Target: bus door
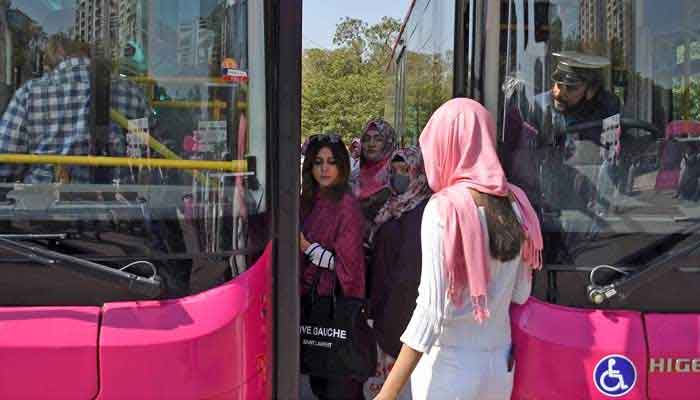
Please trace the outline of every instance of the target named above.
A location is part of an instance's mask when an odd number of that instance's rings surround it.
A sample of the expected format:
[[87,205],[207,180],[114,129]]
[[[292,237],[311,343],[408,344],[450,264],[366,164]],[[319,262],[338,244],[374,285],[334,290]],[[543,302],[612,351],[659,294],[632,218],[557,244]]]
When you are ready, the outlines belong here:
[[[298,352],[297,330],[298,170],[280,167],[298,161],[300,118],[301,1],[192,0],[20,0],[0,2],[0,103],[4,103],[0,119],[0,352],[5,367],[0,372],[0,398],[122,399],[127,398],[269,398],[275,389],[288,394],[297,386]],[[278,373],[275,349],[283,349]]]
[[[567,376],[551,382],[550,393],[576,393],[587,399],[625,395],[629,398],[679,399],[692,397],[698,381],[692,371],[699,355],[697,317],[700,307],[695,288],[699,285],[700,157],[697,125],[700,120],[700,31],[695,22],[700,15],[700,6],[694,1],[547,1],[503,0],[495,11],[489,2],[489,23],[500,23],[499,46],[486,49],[486,59],[498,62],[499,88],[486,88],[485,104],[497,104],[501,130],[500,149],[510,181],[524,188],[539,212],[545,237],[545,267],[535,280],[534,296],[546,302],[583,309],[609,311],[620,323],[610,325],[611,332],[584,326],[569,338],[573,347],[580,347],[580,359],[590,359],[592,365],[561,372]],[[636,364],[637,377],[622,384],[623,378],[591,379],[597,362],[607,354],[624,354]],[[526,379],[516,382],[516,398],[528,398]],[[624,281],[612,291],[595,292],[597,288]],[[606,339],[619,337],[616,345]]]

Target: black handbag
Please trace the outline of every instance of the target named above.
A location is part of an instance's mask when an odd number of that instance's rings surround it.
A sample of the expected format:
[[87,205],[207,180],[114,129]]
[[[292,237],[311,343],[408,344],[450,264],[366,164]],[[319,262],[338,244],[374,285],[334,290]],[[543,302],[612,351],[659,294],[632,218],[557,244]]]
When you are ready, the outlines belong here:
[[374,374],[377,360],[376,340],[372,329],[367,322],[367,308],[365,299],[345,296],[337,294],[338,281],[337,276],[333,270],[333,288],[331,296],[321,296],[317,294],[317,287],[320,280],[320,269],[309,292],[310,293],[302,298],[301,320],[300,324],[301,372],[313,376],[327,378],[351,377],[363,381]]

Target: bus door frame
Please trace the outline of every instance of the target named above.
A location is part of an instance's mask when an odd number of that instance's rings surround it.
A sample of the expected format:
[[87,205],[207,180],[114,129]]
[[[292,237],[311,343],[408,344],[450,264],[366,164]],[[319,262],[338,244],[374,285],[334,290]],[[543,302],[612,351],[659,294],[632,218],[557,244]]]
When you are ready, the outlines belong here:
[[268,208],[272,218],[273,264],[272,281],[274,338],[271,349],[274,365],[272,373],[272,398],[297,399],[299,395],[299,266],[299,213],[300,169],[289,167],[299,165],[301,132],[301,67],[302,45],[302,0],[265,0],[266,64],[267,85],[268,149],[267,165],[270,208]]
[[[468,97],[483,103],[484,97],[484,65],[486,42],[486,9],[488,0],[455,0],[454,64],[453,85],[454,97]],[[491,3],[491,7],[496,6]]]

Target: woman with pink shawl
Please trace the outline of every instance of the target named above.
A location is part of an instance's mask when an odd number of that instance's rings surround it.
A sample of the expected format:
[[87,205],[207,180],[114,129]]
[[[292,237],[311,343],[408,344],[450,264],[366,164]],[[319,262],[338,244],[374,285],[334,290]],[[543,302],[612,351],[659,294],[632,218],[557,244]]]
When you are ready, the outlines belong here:
[[396,149],[396,135],[392,126],[382,118],[377,118],[369,121],[366,125],[360,138],[361,151],[359,168],[353,171],[351,182],[353,192],[359,201],[364,215],[368,221],[372,221],[391,195],[387,172],[387,165],[392,154]]
[[401,338],[403,345],[397,360],[377,399],[395,399],[410,376],[413,399],[510,399],[513,380],[509,311],[510,302],[523,303],[530,294],[532,270],[541,267],[542,238],[538,219],[522,189],[508,183],[496,153],[496,130],[494,120],[485,108],[473,100],[459,98],[448,101],[435,112],[421,134],[420,141],[429,186],[435,193],[426,206],[421,227],[422,269],[415,310]]

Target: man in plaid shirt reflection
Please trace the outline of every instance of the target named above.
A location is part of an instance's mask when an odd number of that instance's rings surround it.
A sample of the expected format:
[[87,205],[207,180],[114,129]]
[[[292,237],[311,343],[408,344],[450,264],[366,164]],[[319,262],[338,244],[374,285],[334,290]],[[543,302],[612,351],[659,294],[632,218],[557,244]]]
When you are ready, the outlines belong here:
[[[85,46],[75,42],[62,35],[56,35],[50,39],[47,53],[48,65],[57,65],[53,70],[39,78],[28,81],[18,89],[0,121],[0,153],[68,155],[88,155],[90,148],[90,120],[91,106],[90,63]],[[143,118],[150,116],[150,108],[140,87],[124,79],[112,79],[110,91],[110,106],[129,119]],[[48,183],[56,181],[54,165],[43,165],[0,164],[0,182]],[[124,156],[127,141],[123,130],[115,124],[111,123],[104,150],[107,155]],[[66,167],[70,182],[77,183],[90,183],[90,169],[86,167]],[[120,171],[116,170],[114,178],[119,178]]]

